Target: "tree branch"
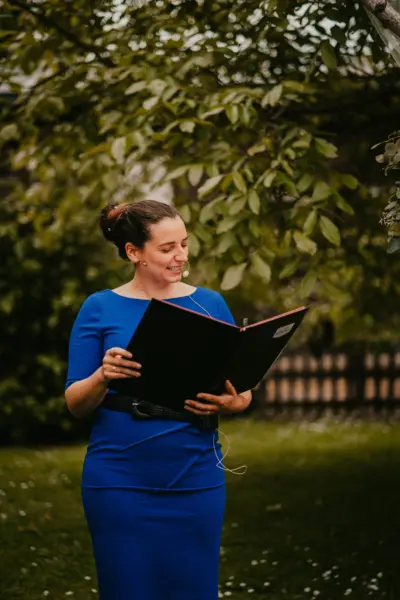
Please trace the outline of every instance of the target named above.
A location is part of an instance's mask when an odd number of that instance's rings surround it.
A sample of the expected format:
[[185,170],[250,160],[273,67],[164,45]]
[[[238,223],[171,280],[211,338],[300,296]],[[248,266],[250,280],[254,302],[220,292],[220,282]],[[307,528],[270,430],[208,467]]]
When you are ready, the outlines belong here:
[[388,0],[361,0],[366,10],[373,14],[382,24],[386,28],[400,38],[400,13],[392,6]]
[[66,39],[88,52],[94,53],[99,61],[107,67],[115,67],[115,63],[108,57],[102,55],[101,52],[102,49],[94,44],[88,43],[82,40],[73,32],[65,28],[56,21],[46,15],[39,9],[37,5],[29,5],[19,0],[8,0],[8,3],[12,6],[18,7],[23,11],[30,13],[33,16],[40,22],[55,30],[59,33]]

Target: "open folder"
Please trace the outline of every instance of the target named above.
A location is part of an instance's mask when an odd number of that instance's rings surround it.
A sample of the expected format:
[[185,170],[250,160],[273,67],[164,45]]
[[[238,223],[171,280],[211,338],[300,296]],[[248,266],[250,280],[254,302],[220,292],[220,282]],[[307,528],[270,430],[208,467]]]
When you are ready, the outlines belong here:
[[302,321],[308,309],[304,307],[243,327],[232,325],[161,300],[152,299],[127,347],[135,360],[141,364],[141,377],[122,380],[111,380],[108,388],[120,393],[183,411],[185,399],[195,399],[198,392],[221,394],[225,392],[225,380],[229,379],[238,393],[255,388],[278,357]]

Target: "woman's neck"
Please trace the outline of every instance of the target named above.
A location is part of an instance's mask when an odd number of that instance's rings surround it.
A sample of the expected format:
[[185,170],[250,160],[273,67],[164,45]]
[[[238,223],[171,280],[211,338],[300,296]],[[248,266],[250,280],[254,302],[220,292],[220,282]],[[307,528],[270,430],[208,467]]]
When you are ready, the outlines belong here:
[[127,285],[127,290],[133,296],[137,298],[148,299],[154,298],[159,299],[177,297],[181,295],[185,295],[188,286],[181,282],[166,284],[163,288],[150,282],[144,282],[136,275]]

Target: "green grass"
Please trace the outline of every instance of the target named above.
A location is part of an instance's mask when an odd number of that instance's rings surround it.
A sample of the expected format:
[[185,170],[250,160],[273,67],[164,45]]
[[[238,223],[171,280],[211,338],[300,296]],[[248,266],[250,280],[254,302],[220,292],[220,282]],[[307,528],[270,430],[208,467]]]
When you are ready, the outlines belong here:
[[[400,474],[400,426],[374,423],[354,424],[267,424],[243,421],[223,424],[221,429],[229,437],[231,449],[225,463],[230,469],[247,463],[248,470],[244,477],[227,473],[228,497],[221,552],[220,584],[222,597],[237,600],[245,598],[279,600],[316,599],[333,600],[347,598],[360,600],[379,598],[398,600],[400,596],[398,571],[400,522],[400,487],[396,484]],[[47,596],[58,600],[69,596],[77,600],[96,598],[96,579],[89,537],[80,501],[80,472],[85,449],[80,446],[41,450],[23,449],[3,449],[0,453],[0,597],[6,600],[37,600]]]

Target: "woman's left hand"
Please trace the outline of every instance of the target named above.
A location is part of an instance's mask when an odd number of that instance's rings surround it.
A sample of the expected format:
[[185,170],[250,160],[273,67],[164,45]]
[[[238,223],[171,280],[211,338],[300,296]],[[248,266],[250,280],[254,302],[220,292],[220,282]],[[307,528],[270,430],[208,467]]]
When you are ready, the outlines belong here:
[[225,386],[227,393],[220,395],[216,395],[205,393],[200,393],[195,397],[208,401],[204,403],[198,400],[185,400],[185,409],[197,415],[203,416],[208,414],[229,413],[236,413],[244,411],[249,405],[251,401],[251,392],[245,392],[242,394],[238,394],[230,381],[226,379]]

